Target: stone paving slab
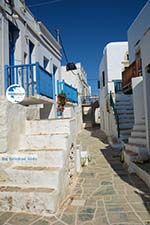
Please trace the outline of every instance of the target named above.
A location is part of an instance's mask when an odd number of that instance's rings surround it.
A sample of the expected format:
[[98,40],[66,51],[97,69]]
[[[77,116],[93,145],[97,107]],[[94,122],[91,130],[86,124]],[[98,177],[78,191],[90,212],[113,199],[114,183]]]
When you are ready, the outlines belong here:
[[96,128],[95,129],[83,130],[79,137],[79,142],[82,143],[84,149],[89,151],[91,158],[88,166],[83,168],[76,183],[76,185],[70,197],[69,203],[64,205],[64,207],[60,209],[56,215],[48,217],[19,213],[0,213],[0,225],[124,225],[150,225],[150,191],[146,185],[134,174],[130,175],[128,174],[126,169],[120,161],[119,152],[111,148],[107,143],[107,139],[104,133]]

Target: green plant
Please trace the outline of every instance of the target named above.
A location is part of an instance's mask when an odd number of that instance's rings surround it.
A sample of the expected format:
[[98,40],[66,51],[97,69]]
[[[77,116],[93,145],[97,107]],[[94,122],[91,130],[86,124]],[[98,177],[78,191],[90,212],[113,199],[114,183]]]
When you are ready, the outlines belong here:
[[66,94],[66,92],[65,94],[62,90],[62,92],[58,94],[57,99],[57,111],[62,112],[64,111],[64,106],[65,106],[67,101]]
[[67,101],[66,94],[62,91],[59,95],[58,93],[57,99],[57,103],[62,106],[66,106],[65,105]]

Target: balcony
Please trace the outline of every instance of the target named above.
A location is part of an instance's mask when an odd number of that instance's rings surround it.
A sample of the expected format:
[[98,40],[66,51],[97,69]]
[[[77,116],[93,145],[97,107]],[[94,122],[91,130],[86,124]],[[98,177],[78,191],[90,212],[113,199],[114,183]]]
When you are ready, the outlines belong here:
[[67,98],[70,103],[78,103],[78,94],[77,89],[70,85],[66,83],[65,83],[64,79],[63,81],[58,81],[57,84],[58,89],[58,93],[59,95],[62,91],[63,92],[65,93]]
[[14,84],[18,84],[22,86],[25,90],[26,97],[23,103],[28,105],[29,104],[39,104],[47,102],[53,102],[54,96],[54,83],[53,76],[39,65],[39,63],[34,64],[17,65],[11,66],[6,65],[5,68],[5,91],[10,85]]
[[142,76],[142,63],[141,59],[138,59],[131,64],[130,65],[130,66],[125,69],[126,70],[122,72],[122,84],[123,92],[126,94],[131,94],[132,92],[132,78],[135,77]]

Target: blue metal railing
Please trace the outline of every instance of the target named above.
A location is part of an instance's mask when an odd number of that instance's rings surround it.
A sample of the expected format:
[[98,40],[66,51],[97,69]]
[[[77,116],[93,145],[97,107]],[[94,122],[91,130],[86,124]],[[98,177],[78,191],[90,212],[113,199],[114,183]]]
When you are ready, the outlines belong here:
[[64,80],[62,81],[57,81],[58,94],[61,94],[59,93],[63,92],[65,93],[68,100],[69,101],[73,103],[78,103],[78,94],[77,89],[68,84],[64,82]]
[[36,64],[30,64],[18,65],[10,66],[6,65],[5,68],[5,91],[10,85],[15,84],[19,84],[23,87],[24,87],[26,94],[27,97],[38,95],[42,95],[52,99],[54,98],[53,89],[53,76],[39,65],[39,63],[34,63]]

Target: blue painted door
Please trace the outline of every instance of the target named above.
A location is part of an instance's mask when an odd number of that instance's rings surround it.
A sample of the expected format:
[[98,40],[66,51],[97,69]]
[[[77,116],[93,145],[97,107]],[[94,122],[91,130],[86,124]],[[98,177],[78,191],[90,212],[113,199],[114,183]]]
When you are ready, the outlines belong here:
[[50,74],[40,66],[39,65],[38,73],[39,71],[38,77],[39,75],[38,79],[39,83],[38,82],[39,86],[39,94],[45,96],[49,97],[49,98],[53,99],[53,85],[52,76],[54,76]]
[[[9,22],[9,65],[13,66],[15,63],[15,49],[16,41],[19,36],[19,29],[11,22]],[[14,82],[14,70],[12,70],[14,69],[10,70],[9,79],[9,84],[13,84]]]

